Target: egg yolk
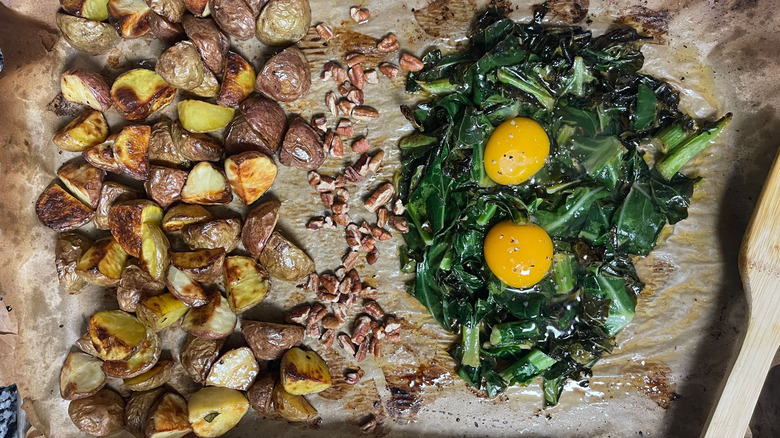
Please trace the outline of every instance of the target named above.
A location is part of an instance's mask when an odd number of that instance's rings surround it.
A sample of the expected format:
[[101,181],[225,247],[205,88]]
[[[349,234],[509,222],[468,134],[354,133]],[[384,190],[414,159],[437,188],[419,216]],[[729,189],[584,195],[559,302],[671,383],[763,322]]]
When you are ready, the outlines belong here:
[[520,184],[530,178],[543,167],[545,160],[549,153],[549,140],[545,131],[538,123],[531,119],[522,117],[518,117],[504,122],[495,129],[488,141],[484,153],[484,164],[487,174],[494,182],[504,185]]
[[549,235],[539,226],[532,224],[524,224],[518,225],[510,221],[504,221],[493,226],[486,235],[484,242],[484,256],[489,269],[501,280],[508,285],[517,288],[528,288],[539,282],[547,273],[552,263],[553,245]]

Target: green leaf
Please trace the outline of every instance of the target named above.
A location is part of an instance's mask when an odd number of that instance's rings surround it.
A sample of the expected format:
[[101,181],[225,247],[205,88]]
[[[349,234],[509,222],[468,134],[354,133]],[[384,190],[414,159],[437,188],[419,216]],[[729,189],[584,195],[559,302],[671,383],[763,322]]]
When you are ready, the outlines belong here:
[[579,137],[572,139],[573,143],[572,155],[585,170],[588,175],[595,180],[601,182],[611,190],[615,188],[619,176],[623,158],[628,151],[623,145],[617,137],[612,136],[608,137],[599,137],[595,138]]
[[654,246],[657,237],[666,222],[666,217],[658,208],[653,199],[650,184],[645,179],[633,183],[630,190],[623,203],[613,217],[613,226],[615,227],[617,243],[620,250],[639,255],[647,255]]

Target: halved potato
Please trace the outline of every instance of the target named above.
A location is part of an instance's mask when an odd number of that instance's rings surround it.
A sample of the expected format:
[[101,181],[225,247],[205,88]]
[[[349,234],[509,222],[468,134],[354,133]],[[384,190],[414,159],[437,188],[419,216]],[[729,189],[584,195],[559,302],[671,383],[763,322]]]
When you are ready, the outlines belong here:
[[129,389],[133,391],[147,391],[161,386],[169,381],[173,376],[175,367],[175,363],[170,360],[160,360],[151,369],[137,376],[130,378],[124,380],[124,385]]
[[157,166],[151,166],[149,177],[144,184],[147,194],[164,209],[175,202],[181,200],[181,192],[188,175],[187,171],[167,167]]
[[83,352],[91,356],[95,357],[99,357],[99,355],[95,349],[94,345],[92,343],[91,338],[88,331],[77,339],[74,345],[78,348]]
[[174,121],[171,127],[171,133],[173,141],[178,151],[185,159],[195,161],[219,161],[223,153],[223,147],[216,139],[206,134],[193,133],[183,129],[180,121]]
[[170,261],[170,245],[166,236],[158,224],[147,222],[142,225],[142,245],[140,257],[140,266],[156,281],[161,281],[165,279]]
[[148,328],[146,339],[137,352],[125,360],[119,361],[107,361],[102,364],[103,371],[109,376],[121,378],[130,378],[142,374],[152,368],[157,362],[160,356],[162,349],[162,342],[156,333]]
[[212,0],[212,7],[213,19],[223,31],[237,40],[245,41],[255,37],[256,17],[248,4],[243,0]]
[[226,257],[224,262],[225,286],[228,301],[232,310],[237,314],[242,313],[260,303],[266,296],[270,288],[270,278],[266,270],[253,259],[249,257],[237,256]]
[[56,23],[66,41],[74,48],[80,51],[94,55],[102,54],[107,52],[111,49],[119,42],[120,38],[116,30],[111,24],[85,18],[77,17],[62,13],[56,13]]
[[160,332],[161,330],[174,324],[187,312],[188,308],[185,304],[169,292],[163,294],[145,298],[139,304],[137,308],[137,317],[141,321],[155,332]]
[[155,112],[167,106],[173,101],[176,94],[176,89],[167,83],[162,77],[152,70],[140,68],[127,71],[116,78],[111,89],[111,97],[118,112],[126,119],[132,121],[142,121]]
[[259,259],[264,249],[274,230],[278,220],[281,203],[276,200],[271,200],[260,204],[251,211],[248,215],[241,234],[242,243],[252,257]]
[[87,398],[71,401],[68,407],[68,415],[75,426],[80,430],[94,436],[108,436],[120,431],[124,426],[124,402],[121,396],[115,392],[108,389],[104,388],[95,394]]
[[179,102],[177,107],[180,121],[184,129],[192,132],[199,133],[215,131],[223,128],[228,125],[233,118],[235,111],[233,108],[221,106],[198,100],[184,100]]
[[120,36],[130,39],[134,38],[138,38],[146,34],[149,30],[149,17],[151,10],[143,0],[109,0],[108,7],[109,22],[119,31]]
[[252,408],[260,415],[270,415],[273,411],[273,406],[272,404],[274,388],[278,379],[278,374],[274,372],[270,372],[259,375],[256,379],[255,382],[248,391],[246,395]]
[[187,204],[178,204],[167,210],[162,222],[163,230],[167,232],[174,232],[179,231],[185,226],[209,221],[212,217],[211,213],[203,207],[199,205]]
[[84,225],[90,221],[95,212],[86,205],[74,197],[59,185],[55,183],[49,186],[39,197],[36,202],[36,213],[40,221],[46,226],[56,231],[70,231],[78,228]]
[[193,204],[209,205],[226,204],[232,200],[232,192],[223,171],[209,162],[200,162],[193,167],[188,176],[185,184],[182,190],[181,197],[183,202]]
[[216,291],[209,298],[209,302],[201,307],[191,308],[185,315],[181,326],[182,330],[192,335],[209,339],[219,339],[229,336],[235,329],[237,321],[236,315],[231,311],[226,299]]
[[141,348],[147,337],[146,327],[134,316],[125,312],[117,310],[97,312],[89,318],[89,332],[92,343],[100,358],[107,360],[123,360],[127,359]]
[[97,240],[87,251],[78,262],[75,268],[75,272],[87,282],[98,286],[111,287],[117,286],[122,273],[127,263],[128,255],[116,241],[113,237],[110,236]]
[[220,84],[215,74],[205,67],[203,76],[203,80],[200,85],[188,91],[198,97],[210,98],[217,97],[220,89]]
[[60,4],[65,11],[72,15],[85,18],[89,20],[98,21],[104,21],[108,19],[108,13],[107,6],[108,0],[60,0]]
[[289,349],[300,345],[304,335],[304,329],[302,325],[294,324],[283,324],[268,322],[256,321],[252,321],[244,319],[242,322],[242,331],[247,343],[252,350],[256,358],[260,360],[276,360],[282,358]]
[[116,291],[117,299],[120,309],[129,312],[136,312],[139,303],[143,299],[161,294],[165,288],[165,283],[152,279],[150,275],[143,269],[136,265],[129,265],[123,271]]
[[[210,19],[201,19],[194,16],[185,15],[182,20],[183,27],[188,38],[198,46],[198,50],[206,65],[213,73],[220,74],[224,66],[224,59],[230,47],[230,39],[222,32],[221,32],[214,21]],[[212,0],[207,0],[210,5]]]
[[87,109],[67,125],[57,132],[53,139],[56,146],[66,151],[75,152],[81,152],[105,141],[108,136],[108,125],[102,113],[93,109]]
[[253,151],[248,151],[229,157],[225,161],[225,174],[233,190],[245,205],[249,205],[258,199],[272,186],[277,174],[277,167],[273,159],[259,152]]
[[249,404],[246,398],[241,392],[230,388],[208,387],[200,390],[191,396],[188,403],[189,415],[189,420],[194,433],[200,437],[218,437],[226,433],[240,421],[249,409]]
[[190,41],[181,41],[170,47],[161,54],[157,60],[155,71],[167,82],[174,87],[186,90],[190,90],[199,86],[203,81],[205,67],[195,44]]
[[111,233],[117,241],[127,253],[134,257],[140,257],[142,245],[143,224],[146,223],[160,224],[162,219],[162,208],[152,201],[141,199],[117,202],[109,211],[109,226]]
[[163,393],[165,392],[165,388],[156,388],[152,390],[141,392],[133,392],[130,396],[126,404],[125,411],[125,421],[128,429],[131,433],[140,438],[146,437],[144,432],[146,421],[150,414],[152,408]]
[[88,397],[98,392],[105,384],[106,376],[101,367],[102,361],[85,353],[77,352],[73,352],[68,355],[61,370],[60,377],[60,393],[63,399],[70,400],[74,400]]
[[247,347],[241,347],[225,352],[213,365],[206,379],[205,385],[230,388],[245,391],[249,389],[259,371],[259,367],[251,350]]
[[205,249],[189,252],[179,252],[171,253],[171,264],[197,282],[214,283],[222,276],[225,259],[225,251],[222,247],[215,249]]
[[315,268],[314,261],[302,250],[281,235],[278,231],[274,231],[260,254],[259,261],[267,270],[273,276],[288,281],[300,281],[307,277]]
[[224,248],[227,254],[237,248],[241,231],[241,221],[237,218],[229,218],[227,219],[220,219],[188,225],[181,229],[182,238],[187,246],[192,249],[207,249]]
[[244,100],[240,105],[239,109],[250,125],[261,137],[274,154],[279,148],[283,140],[287,126],[287,117],[284,111],[278,103],[269,99],[258,96],[254,96]]
[[98,207],[101,192],[106,172],[90,165],[83,157],[79,157],[68,162],[58,169],[57,175],[72,194],[82,202],[94,209]]
[[[79,68],[75,68],[67,71],[61,75],[60,80],[62,95],[66,100],[90,107],[95,110],[105,112],[111,107],[112,103],[110,96],[110,89],[104,78],[97,72]],[[96,0],[77,0],[84,3],[93,2]]]
[[150,410],[146,422],[144,433],[146,438],[180,438],[192,432],[188,414],[188,408],[186,400],[178,394],[172,392],[168,392],[159,398]]
[[102,230],[110,230],[109,219],[109,212],[115,203],[121,202],[138,198],[138,192],[134,189],[112,181],[107,181],[103,184],[97,208],[95,212],[94,221],[95,227]]
[[189,160],[183,156],[173,139],[173,122],[168,118],[163,116],[152,125],[149,141],[148,153],[148,157],[150,164],[176,168],[189,166]]
[[255,71],[249,62],[235,52],[230,51],[226,57],[221,86],[217,102],[222,105],[234,107],[247,98],[254,88],[256,75]]
[[172,44],[180,40],[184,37],[184,31],[182,25],[179,23],[174,23],[155,13],[149,15],[150,33],[156,38],[165,44],[168,45]]
[[213,364],[219,355],[220,350],[226,339],[206,339],[193,336],[190,335],[181,351],[180,358],[180,362],[187,373],[194,381],[200,384],[204,383]]
[[316,417],[317,412],[303,396],[291,394],[285,390],[281,382],[277,382],[272,395],[275,412],[290,421],[298,422],[311,420]]
[[136,179],[143,180],[147,179],[149,175],[149,165],[148,150],[151,128],[145,125],[130,125],[123,128],[117,136],[112,146],[114,158],[122,172]]
[[331,386],[331,377],[327,365],[317,353],[312,351],[305,351],[295,346],[286,352],[282,359],[280,367],[280,380],[285,390],[291,394],[298,395],[317,393],[323,391]]
[[167,275],[167,285],[170,292],[189,307],[198,307],[206,304],[209,298],[202,286],[183,272],[174,266],[170,266]]
[[184,0],[146,0],[146,2],[155,14],[156,13],[172,23],[179,23],[184,15],[187,11]]
[[80,233],[72,232],[58,234],[55,246],[55,262],[59,283],[62,288],[70,294],[79,294],[86,286],[86,281],[76,273],[76,266],[86,252],[92,245],[91,239]]
[[107,172],[120,173],[122,171],[113,154],[113,145],[117,135],[116,133],[108,136],[105,141],[101,143],[83,151],[82,155],[86,161],[95,167]]

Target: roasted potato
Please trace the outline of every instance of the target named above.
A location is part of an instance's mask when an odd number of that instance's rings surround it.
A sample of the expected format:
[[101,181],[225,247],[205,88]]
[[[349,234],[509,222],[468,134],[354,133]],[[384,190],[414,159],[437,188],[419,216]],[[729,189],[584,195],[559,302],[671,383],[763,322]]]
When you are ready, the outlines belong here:
[[68,162],[58,169],[57,174],[61,181],[76,198],[93,209],[97,208],[105,176],[105,172],[92,166],[81,157],[78,157]]
[[179,102],[177,107],[180,121],[183,128],[191,132],[197,133],[210,132],[221,129],[228,125],[232,120],[235,112],[233,108],[211,104],[207,102],[196,100],[184,100]]
[[242,320],[242,332],[249,346],[257,359],[262,360],[276,360],[282,358],[288,350],[301,344],[304,333],[304,327],[299,325]]
[[184,15],[182,22],[187,37],[194,42],[207,67],[215,74],[221,73],[224,66],[224,60],[230,46],[230,42],[227,36],[219,30],[213,20],[198,18],[194,16]]
[[317,412],[303,396],[291,394],[285,390],[281,382],[277,382],[273,392],[273,401],[275,412],[290,421],[298,422],[311,420],[316,417]]
[[121,378],[129,378],[137,376],[144,373],[153,367],[157,362],[160,356],[162,349],[162,341],[151,329],[147,329],[147,337],[138,352],[137,352],[125,360],[119,361],[107,361],[102,364],[103,371],[109,376]]
[[248,215],[241,233],[242,242],[245,248],[253,258],[259,259],[264,249],[274,230],[279,217],[280,201],[272,200],[263,203],[254,208]]
[[66,151],[75,152],[81,152],[105,141],[108,136],[108,125],[102,113],[92,109],[87,109],[55,134],[53,141],[57,147]]
[[147,4],[153,12],[162,17],[166,20],[172,23],[179,23],[187,10],[184,0],[145,0]]
[[109,219],[109,212],[115,203],[136,199],[139,193],[134,189],[112,181],[107,181],[103,184],[97,208],[95,212],[94,221],[96,228],[103,230],[110,230]]
[[211,213],[202,206],[189,204],[177,204],[166,211],[162,224],[164,232],[173,232],[180,231],[185,225],[195,224],[209,221],[212,217]]
[[125,409],[125,421],[127,428],[131,433],[140,438],[145,437],[144,431],[147,418],[153,406],[160,396],[165,392],[165,388],[157,388],[149,391],[139,392],[133,392],[128,399]]
[[237,154],[248,151],[256,151],[271,157],[275,155],[275,151],[270,148],[258,132],[253,129],[241,112],[238,112],[231,123],[227,127],[224,136],[224,143],[225,151],[229,154]]
[[188,176],[188,172],[183,170],[159,166],[151,166],[148,179],[145,182],[144,186],[149,197],[165,209],[173,203],[181,200],[181,193]]
[[89,397],[77,400],[71,401],[68,408],[68,414],[74,425],[80,430],[94,436],[107,436],[119,431],[124,427],[124,411],[125,405],[121,396],[112,390],[106,389],[101,389],[100,391]]
[[61,75],[60,80],[62,95],[66,100],[90,107],[95,110],[105,112],[111,107],[112,103],[110,96],[110,89],[107,83],[99,73],[84,69],[77,68],[66,71]]
[[209,386],[225,387],[244,391],[248,390],[260,369],[251,351],[248,347],[241,347],[226,352],[214,363],[207,377],[205,384]]
[[171,127],[171,133],[174,144],[178,151],[186,160],[199,161],[218,161],[222,158],[223,148],[219,142],[212,137],[206,134],[196,133],[191,132],[183,128],[180,121],[174,121]]
[[119,133],[114,141],[112,147],[114,158],[121,172],[136,179],[145,180],[149,177],[149,167],[148,150],[151,128],[145,125],[130,125],[123,128]]
[[[217,102],[222,105],[235,107],[242,101],[247,98],[254,88],[256,74],[254,69],[249,62],[235,52],[231,51],[227,53],[221,86]],[[226,0],[232,2],[243,4],[243,0]]]
[[173,139],[173,123],[168,117],[162,117],[152,125],[149,140],[148,153],[148,157],[150,164],[170,167],[187,167],[189,164],[189,160],[183,156]]
[[183,202],[193,204],[209,205],[228,204],[233,198],[232,191],[223,171],[209,162],[200,162],[193,167],[188,176],[185,184],[181,192],[181,198]]
[[191,249],[205,249],[224,248],[227,254],[237,247],[241,233],[241,223],[240,219],[232,218],[227,219],[221,219],[187,225],[181,229],[182,238],[187,246]]
[[[297,347],[294,347],[287,351],[282,358],[280,369],[280,381],[286,391],[294,395],[302,395],[316,393],[323,391],[331,386],[331,377],[327,365],[316,352],[303,350]],[[297,327],[302,330],[301,325]]]
[[212,0],[184,0],[186,8],[196,17],[208,17],[211,13],[211,6]]
[[99,286],[110,287],[117,286],[127,262],[128,255],[114,239],[110,236],[98,240],[89,248],[76,265],[75,272],[88,283]]
[[277,167],[272,158],[259,152],[253,151],[247,151],[227,158],[225,161],[225,173],[233,191],[241,200],[246,205],[250,205],[262,196],[272,186],[277,174]]
[[77,17],[62,13],[56,13],[56,23],[66,41],[77,50],[94,55],[102,54],[107,52],[111,49],[119,42],[120,38],[115,28],[107,23],[96,21],[90,19]]
[[300,118],[296,118],[291,124],[285,136],[279,155],[279,160],[282,165],[288,166],[292,166],[305,171],[315,170],[321,166],[325,159],[325,155],[322,140],[318,133],[306,122]]
[[188,403],[189,415],[189,421],[195,434],[199,437],[218,437],[224,434],[234,427],[248,411],[249,404],[246,398],[241,392],[228,388],[208,387],[200,390],[191,396]]
[[205,305],[198,307],[192,308],[186,313],[181,325],[182,330],[195,336],[210,339],[218,339],[227,337],[234,331],[237,321],[236,315],[231,311],[226,299],[220,293],[216,292],[209,297],[209,302]]
[[266,244],[259,258],[259,262],[266,268],[271,275],[286,281],[295,281],[299,282],[305,279],[309,274],[315,270],[315,265],[313,261],[306,253],[284,237],[278,232],[275,231]]
[[190,335],[181,351],[180,358],[180,362],[187,373],[195,382],[203,385],[213,364],[219,355],[220,350],[225,341],[224,339],[206,339],[193,336]]
[[272,407],[273,391],[278,379],[278,374],[274,372],[262,374],[256,377],[255,383],[251,386],[246,395],[251,406],[259,415],[268,415],[272,413]]
[[149,21],[150,33],[157,39],[167,45],[170,45],[183,38],[185,34],[182,25],[177,22],[172,22],[153,12],[149,16]]
[[251,97],[246,99],[239,105],[239,109],[246,119],[249,124],[260,136],[267,147],[271,149],[269,156],[273,156],[279,148],[282,142],[287,126],[287,117],[283,109],[275,102],[262,97]]
[[140,257],[140,265],[155,281],[160,281],[165,279],[170,261],[169,250],[170,252],[170,244],[166,236],[158,223],[147,223],[142,224],[142,245]]
[[116,293],[118,302],[120,309],[129,312],[136,312],[138,305],[143,299],[161,294],[165,288],[165,283],[155,280],[143,269],[139,266],[135,265],[129,265],[123,271],[120,278]]
[[231,309],[237,314],[242,313],[260,303],[266,296],[270,288],[270,279],[268,274],[265,269],[261,266],[252,258],[240,256],[232,256],[225,259],[225,288],[227,296]]
[[120,310],[99,311],[89,318],[89,332],[92,343],[100,358],[106,360],[125,360],[138,351],[147,338],[147,331],[145,325],[134,316]]
[[171,392],[167,392],[159,397],[150,410],[146,422],[144,429],[145,437],[152,438],[180,438],[192,432],[189,420],[187,403],[185,399],[176,393]]
[[83,335],[77,339],[74,345],[78,348],[83,352],[91,356],[95,357],[99,357],[99,355],[95,349],[94,345],[92,343],[91,338],[88,332]]
[[116,240],[127,253],[134,257],[140,257],[141,253],[143,233],[143,223],[151,223],[159,225],[162,219],[162,210],[159,205],[152,201],[143,199],[137,199],[115,203],[109,212],[109,226],[111,233]]
[[219,93],[220,87],[220,83],[216,76],[213,72],[207,68],[204,68],[204,77],[202,83],[197,87],[188,91],[197,96],[201,97],[210,98],[217,97]]
[[121,37],[129,39],[138,38],[149,32],[149,17],[151,10],[143,0],[109,0],[108,7],[109,22],[117,29]]
[[197,307],[207,304],[209,297],[201,285],[186,274],[174,266],[170,266],[167,275],[167,285],[170,292],[185,304],[190,307]]
[[170,47],[161,54],[156,63],[155,70],[166,82],[175,87],[186,90],[190,90],[199,86],[203,81],[203,72],[205,67],[195,44],[190,41],[181,41]]
[[270,0],[261,11],[257,19],[256,34],[258,39],[264,44],[272,46],[281,46],[295,44],[305,35],[311,25],[311,10],[308,0]]
[[305,96],[311,87],[311,70],[303,52],[295,46],[290,46],[268,60],[256,78],[255,91],[281,102],[291,102]]
[[173,376],[175,368],[175,363],[170,360],[160,360],[151,369],[135,377],[129,378],[124,380],[124,386],[133,391],[147,391],[161,386],[169,381]]
[[108,0],[60,0],[60,4],[65,11],[72,15],[95,21],[104,21],[108,19],[108,12],[107,8]]
[[60,393],[63,399],[70,400],[74,400],[88,397],[93,395],[102,389],[105,384],[106,376],[101,367],[103,363],[101,360],[84,353],[78,352],[73,352],[68,355],[62,367],[60,375]]
[[113,154],[113,145],[116,139],[117,135],[116,133],[108,136],[105,141],[83,151],[82,155],[86,161],[95,167],[108,172],[121,173],[122,171]]
[[86,281],[76,273],[76,268],[77,264],[86,252],[92,245],[92,241],[85,235],[75,232],[68,232],[58,234],[55,246],[55,264],[58,276],[59,283],[62,288],[70,294],[79,294],[86,286]]
[[226,33],[242,41],[251,39],[255,34],[255,16],[250,7],[246,4],[244,0],[212,0],[212,13],[214,20],[221,29]]
[[141,300],[137,307],[137,315],[138,319],[155,332],[159,332],[163,329],[172,325],[178,321],[187,311],[188,307],[170,292],[145,298]]
[[246,2],[252,11],[254,17],[260,16],[259,15],[265,5],[267,4],[268,0],[247,0]]
[[171,253],[171,264],[194,280],[200,282],[209,283],[213,283],[219,280],[223,273],[223,268],[225,260],[225,252],[223,248],[205,249],[188,252],[179,252]]
[[59,185],[55,183],[49,186],[39,197],[36,202],[36,213],[40,221],[46,226],[56,231],[69,231],[74,230],[84,225],[90,221],[94,215],[94,211],[86,205],[71,195]]
[[116,78],[111,89],[111,97],[117,111],[126,119],[132,121],[143,121],[152,114],[167,106],[175,99],[176,89],[170,85],[157,73],[148,69],[139,68],[127,71]]

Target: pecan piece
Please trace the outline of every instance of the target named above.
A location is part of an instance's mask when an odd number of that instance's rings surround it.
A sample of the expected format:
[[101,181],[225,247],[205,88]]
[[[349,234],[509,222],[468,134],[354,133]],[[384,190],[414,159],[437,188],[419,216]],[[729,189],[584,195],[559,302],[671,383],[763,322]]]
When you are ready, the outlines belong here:
[[342,259],[343,264],[346,269],[350,269],[354,268],[357,262],[358,255],[357,251],[350,250],[350,251],[345,254]]
[[359,344],[358,349],[356,355],[356,360],[357,362],[361,362],[366,358],[368,351],[369,342],[370,342],[368,338],[366,338]]
[[375,357],[382,357],[382,342],[379,338],[373,337],[370,342],[369,348],[369,352]]
[[361,240],[361,245],[362,249],[368,253],[374,251],[375,247],[375,241],[373,237],[369,236],[364,236]]
[[321,181],[321,177],[317,172],[313,171],[309,171],[307,175],[309,185],[313,187],[317,186]]
[[336,128],[336,132],[339,136],[350,137],[354,136],[354,129],[350,120],[346,119],[340,119]]
[[403,53],[399,61],[401,69],[406,71],[413,72],[419,71],[423,69],[424,65],[421,60],[414,56],[407,53]]
[[370,265],[371,265],[375,264],[378,259],[379,255],[379,252],[377,248],[373,248],[366,256],[366,262]]
[[333,204],[335,197],[332,192],[322,192],[324,193],[320,193],[321,202],[326,208],[330,208]]
[[306,226],[307,229],[314,230],[318,230],[324,228],[325,228],[326,224],[325,223],[325,218],[322,216],[312,217],[307,223]]
[[395,216],[395,215],[390,218],[390,223],[391,227],[399,232],[404,234],[409,232],[409,226],[408,221],[405,217],[401,216]]
[[376,301],[372,300],[368,300],[362,305],[366,313],[376,319],[381,319],[386,315],[381,307]]
[[359,89],[355,89],[349,91],[346,96],[346,99],[350,102],[356,105],[363,105],[364,101],[364,92]]
[[377,227],[379,226],[374,226],[371,231],[372,235],[379,240],[382,241],[390,240],[392,238],[392,234],[388,231],[383,228]]
[[316,130],[321,133],[325,133],[327,129],[326,126],[327,120],[325,116],[321,115],[313,115],[311,121],[311,126]]
[[323,328],[327,329],[332,330],[336,329],[340,327],[342,323],[336,316],[329,314],[323,318],[322,323]]
[[338,108],[342,113],[346,115],[350,115],[356,104],[345,98],[339,100],[338,104]]
[[360,297],[366,299],[376,299],[378,298],[378,294],[376,289],[372,287],[368,286],[362,288],[359,294]]
[[353,20],[358,24],[362,24],[368,21],[370,17],[370,12],[368,9],[356,7],[350,7],[350,15]]
[[317,32],[322,39],[327,42],[334,36],[333,31],[331,27],[325,23],[321,23],[317,25],[316,24],[315,28]]
[[346,179],[351,182],[361,182],[363,179],[362,175],[353,167],[351,166],[347,166],[344,171]]
[[298,324],[305,325],[308,318],[311,310],[311,306],[307,304],[304,304],[291,309],[285,317],[285,321],[289,323],[294,323]]
[[350,68],[348,73],[348,77],[351,83],[358,89],[362,90],[364,86],[365,82],[364,71],[362,65],[357,64]]
[[389,53],[399,49],[400,48],[400,44],[396,36],[392,32],[384,38],[376,45],[377,51],[381,53]]
[[349,206],[347,203],[343,202],[335,201],[331,207],[332,211],[337,215],[346,214],[349,210]]
[[380,72],[388,78],[393,79],[398,76],[399,68],[394,64],[386,62],[381,62],[378,67]]
[[379,117],[379,112],[375,109],[371,107],[360,105],[353,107],[351,114],[352,117],[357,120],[365,121],[377,118]]
[[323,349],[329,350],[331,349],[335,339],[335,331],[331,329],[327,329],[322,335],[320,339],[323,345]]
[[350,223],[351,219],[349,215],[350,214],[344,213],[340,214],[333,215],[333,219],[335,223],[341,226],[345,226]]
[[404,214],[406,210],[406,209],[401,200],[402,199],[396,199],[396,200],[393,204],[392,213],[399,216]]
[[332,115],[337,116],[338,114],[338,109],[337,105],[338,103],[338,99],[333,91],[329,91],[325,97],[325,103],[329,110]]
[[356,354],[355,346],[348,335],[342,333],[337,336],[337,340],[340,347],[348,353],[353,356]]
[[369,170],[377,174],[380,167],[385,154],[383,150],[379,150],[369,161],[367,165]]
[[369,69],[364,71],[365,77],[365,81],[366,83],[374,85],[379,83],[378,72],[374,69]]
[[383,228],[388,222],[390,218],[390,214],[389,210],[385,207],[380,207],[377,211],[377,226],[381,228]]
[[365,137],[362,137],[352,143],[351,148],[353,152],[361,154],[367,153],[370,148],[370,145],[368,141]]
[[366,209],[372,212],[376,212],[376,210],[385,205],[390,201],[394,194],[394,188],[392,183],[385,183],[378,187],[369,197],[364,203]]
[[371,329],[371,319],[367,316],[361,316],[354,322],[351,340],[354,344],[360,344],[366,337],[369,333]]
[[347,54],[346,54],[345,58],[347,62],[348,67],[351,68],[359,64],[365,63],[367,59],[365,55],[361,53],[352,52]]

